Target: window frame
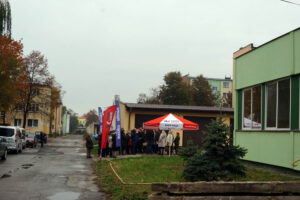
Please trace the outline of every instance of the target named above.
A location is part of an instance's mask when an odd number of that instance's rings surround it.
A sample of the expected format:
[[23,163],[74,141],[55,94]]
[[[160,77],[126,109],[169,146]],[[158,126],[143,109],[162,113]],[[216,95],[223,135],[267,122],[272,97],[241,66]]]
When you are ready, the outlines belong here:
[[[269,82],[265,84],[266,89],[265,90],[265,108],[264,113],[265,111],[265,117],[264,121],[265,125],[265,130],[272,130],[287,131],[291,130],[291,97],[292,88],[291,77],[287,77],[289,78],[284,78],[274,81]],[[290,93],[289,102],[289,127],[287,128],[278,128],[278,97],[279,93],[278,91],[279,89],[278,84],[280,81],[284,81],[285,80],[289,80],[290,86],[289,95]],[[268,105],[267,102],[268,93],[267,86],[273,84],[276,83],[276,127],[268,127],[267,124],[268,113],[266,112],[268,111],[267,108]]]
[[[38,119],[28,119],[27,122],[27,127],[33,128],[37,128],[38,126]],[[37,121],[37,126],[34,126],[34,122]],[[29,126],[29,120],[31,120],[31,126]]]
[[[228,93],[224,92],[222,96],[223,99],[227,99],[228,97]],[[224,97],[224,95],[225,95],[225,96]]]
[[28,112],[34,112],[32,113],[36,112],[34,113],[39,112],[40,108],[39,109],[40,105],[37,103],[33,103],[29,105]]
[[[17,127],[21,127],[22,125],[22,119],[17,118],[19,119],[15,118],[14,121],[14,126]],[[16,124],[16,122],[17,122],[17,123]],[[18,123],[19,122],[21,123]]]
[[[262,130],[262,116],[263,112],[262,101],[262,95],[263,93],[262,88],[262,84],[258,84],[260,85],[257,85],[243,89],[242,92],[242,130]],[[257,88],[255,87],[260,87],[261,91],[261,106],[260,104],[261,110],[261,114],[260,112],[261,118],[261,126],[260,128],[256,128],[252,127],[252,125],[251,123],[251,127],[244,127],[244,92],[250,90],[251,98],[250,103],[251,101],[251,116],[252,118],[253,109],[253,105],[252,107],[253,101],[253,88]]]
[[[229,87],[229,83],[228,81],[224,81],[223,84],[223,88],[229,88]],[[226,83],[226,86],[228,86],[228,87],[226,87],[225,86]]]

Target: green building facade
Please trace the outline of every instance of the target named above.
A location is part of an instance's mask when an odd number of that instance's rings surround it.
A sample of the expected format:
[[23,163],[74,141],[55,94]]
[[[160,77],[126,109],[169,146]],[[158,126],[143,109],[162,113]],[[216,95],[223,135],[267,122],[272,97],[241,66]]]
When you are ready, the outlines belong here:
[[294,161],[300,159],[300,146],[299,105],[300,85],[300,28],[292,31],[266,43],[234,59],[234,63],[235,117],[234,144],[247,148],[248,152],[244,158],[246,160],[258,162],[298,170],[300,170],[300,162],[298,166],[293,165]]

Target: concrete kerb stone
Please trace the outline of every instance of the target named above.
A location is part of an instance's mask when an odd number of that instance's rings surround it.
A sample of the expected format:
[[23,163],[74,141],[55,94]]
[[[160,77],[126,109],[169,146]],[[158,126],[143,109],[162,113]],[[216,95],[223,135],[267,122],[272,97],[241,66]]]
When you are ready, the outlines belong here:
[[213,194],[222,193],[271,193],[275,194],[286,193],[291,193],[300,194],[300,181],[290,181],[286,182],[282,181],[278,181],[274,182],[182,182],[176,183],[178,182],[164,183],[152,183],[152,192],[163,192],[183,194],[185,193],[189,194],[215,193]]
[[155,192],[149,196],[149,200],[158,200],[162,199],[166,200],[170,199],[175,200],[179,199],[182,200],[194,200],[198,199],[217,200],[232,200],[243,199],[247,200],[251,199],[262,200],[268,199],[277,200],[296,200],[300,199],[300,181],[277,181],[275,182],[182,182],[160,183],[152,183],[152,192]]

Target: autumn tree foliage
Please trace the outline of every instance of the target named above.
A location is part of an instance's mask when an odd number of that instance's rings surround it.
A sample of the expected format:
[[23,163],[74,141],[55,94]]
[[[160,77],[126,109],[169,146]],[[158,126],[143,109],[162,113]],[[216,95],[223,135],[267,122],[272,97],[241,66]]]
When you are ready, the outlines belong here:
[[92,110],[91,110],[87,113],[85,114],[86,118],[86,127],[93,123],[97,123],[98,121],[97,111],[94,109]]
[[193,81],[192,88],[193,98],[193,102],[198,106],[215,106],[217,103],[217,96],[213,94],[212,90],[207,80],[201,75],[199,76],[197,76]]
[[193,100],[191,87],[190,87],[184,83],[183,84],[181,73],[179,72],[168,72],[164,77],[164,82],[165,82],[160,88],[160,94],[159,96],[163,104],[174,105],[192,105],[194,104]]
[[1,35],[0,38],[0,95],[0,111],[8,111],[13,104],[15,103],[18,98],[17,88],[18,90],[24,86],[21,83],[24,78],[21,73],[22,69],[23,53],[23,45],[20,41],[16,41],[12,39],[5,35]]
[[152,89],[152,94],[149,96],[143,93],[139,94],[139,98],[137,100],[138,103],[153,104],[181,105],[186,105],[207,106],[217,106],[217,96],[213,94],[212,90],[207,80],[201,75],[196,77],[191,85],[184,82],[182,76],[180,72],[168,72],[164,77],[164,84],[156,88]]
[[[49,131],[51,134],[52,130],[51,131],[52,126],[51,125],[54,120],[55,120],[55,115],[58,113],[56,113],[58,106],[62,104],[62,97],[63,91],[62,93],[62,88],[58,83],[54,82],[54,86],[52,87],[51,88],[50,105],[50,122]],[[65,107],[64,109],[66,109]]]

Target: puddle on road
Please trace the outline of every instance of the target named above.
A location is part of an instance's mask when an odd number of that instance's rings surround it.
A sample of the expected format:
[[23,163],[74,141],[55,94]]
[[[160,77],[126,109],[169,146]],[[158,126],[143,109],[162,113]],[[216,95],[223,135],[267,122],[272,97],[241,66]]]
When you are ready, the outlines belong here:
[[73,168],[85,168],[85,166],[83,165],[77,164],[79,165],[72,165]]
[[86,156],[86,153],[79,153],[80,156]]
[[23,169],[27,169],[33,166],[33,164],[23,164],[22,167]]
[[61,193],[56,193],[56,194],[50,197],[47,198],[50,200],[75,200],[79,198],[80,194],[81,193],[71,192],[59,192]]
[[82,172],[88,172],[89,170],[84,169],[80,169],[75,171]]
[[0,178],[6,178],[11,177],[11,174],[4,173],[6,174],[3,174]]

